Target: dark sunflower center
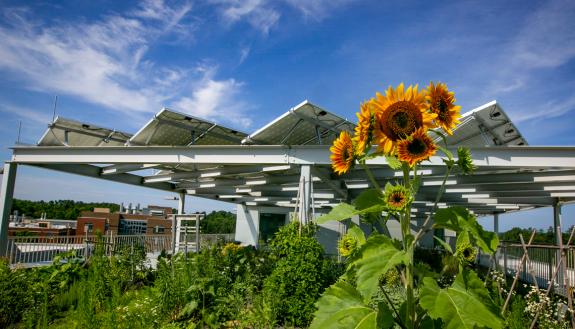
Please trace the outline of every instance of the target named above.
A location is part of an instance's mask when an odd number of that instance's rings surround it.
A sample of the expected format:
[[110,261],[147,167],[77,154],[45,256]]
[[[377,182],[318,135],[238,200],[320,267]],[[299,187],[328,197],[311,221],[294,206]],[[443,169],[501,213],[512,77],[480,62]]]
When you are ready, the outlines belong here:
[[427,150],[428,147],[426,143],[422,140],[418,138],[414,138],[407,146],[407,149],[410,154],[415,155],[424,154]]
[[412,133],[418,128],[422,126],[423,120],[421,112],[414,103],[406,101],[400,101],[391,105],[386,109],[387,115],[387,121],[382,123],[384,132],[391,140],[396,140],[404,138]]
[[471,254],[471,252],[470,248],[465,248],[463,252],[463,256],[466,258],[468,258]]
[[449,117],[449,105],[447,101],[442,97],[437,101],[436,106],[436,112],[438,115],[438,119],[441,121],[446,121]]
[[402,203],[404,199],[401,193],[394,193],[391,195],[390,202],[390,203],[398,205]]

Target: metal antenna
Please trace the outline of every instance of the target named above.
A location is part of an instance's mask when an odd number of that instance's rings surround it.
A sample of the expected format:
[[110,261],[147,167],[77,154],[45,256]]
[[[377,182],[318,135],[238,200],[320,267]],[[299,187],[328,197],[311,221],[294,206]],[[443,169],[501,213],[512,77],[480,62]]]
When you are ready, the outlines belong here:
[[22,125],[22,120],[19,120],[19,127],[18,129],[17,142],[15,143],[20,144],[21,129]]
[[58,99],[58,95],[55,96],[53,111],[53,115],[52,122],[54,122],[56,116],[56,112]]

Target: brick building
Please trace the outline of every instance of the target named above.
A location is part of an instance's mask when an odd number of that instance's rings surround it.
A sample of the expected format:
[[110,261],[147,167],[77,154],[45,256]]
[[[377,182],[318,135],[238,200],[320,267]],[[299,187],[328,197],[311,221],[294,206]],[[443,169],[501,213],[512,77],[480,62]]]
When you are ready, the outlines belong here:
[[112,213],[108,210],[100,209],[94,209],[94,211],[82,211],[77,220],[77,233],[80,234],[94,234],[98,232],[105,234],[111,233],[115,235],[142,235],[163,234],[170,235],[172,231],[172,222],[170,216],[173,213],[171,208],[155,206],[150,206],[139,213],[131,209],[126,212],[118,213]]

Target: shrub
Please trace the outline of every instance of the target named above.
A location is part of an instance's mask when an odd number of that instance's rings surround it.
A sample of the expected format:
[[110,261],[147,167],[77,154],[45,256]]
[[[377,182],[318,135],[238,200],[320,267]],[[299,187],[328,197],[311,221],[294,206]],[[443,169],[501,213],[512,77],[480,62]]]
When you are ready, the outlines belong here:
[[0,262],[0,327],[4,328],[11,324],[18,322],[22,319],[23,312],[32,306],[34,302],[34,300],[30,292],[32,282],[28,278],[28,270],[21,269],[17,270],[11,270],[7,262],[3,258]]
[[264,283],[264,295],[273,296],[271,304],[278,323],[294,325],[300,327],[305,327],[310,323],[315,307],[315,303],[325,288],[331,284],[334,279],[333,274],[328,272],[336,266],[324,259],[324,249],[314,237],[317,227],[313,224],[301,227],[298,222],[293,222],[279,229],[270,244],[271,255],[277,259],[274,270]]

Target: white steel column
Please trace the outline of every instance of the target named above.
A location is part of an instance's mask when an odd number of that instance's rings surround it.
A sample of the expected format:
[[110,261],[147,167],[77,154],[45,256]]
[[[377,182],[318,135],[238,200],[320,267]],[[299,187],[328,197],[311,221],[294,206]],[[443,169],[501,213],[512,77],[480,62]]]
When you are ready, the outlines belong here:
[[554,223],[553,228],[554,226],[555,244],[559,246],[559,239],[561,239],[561,235],[557,232],[557,228],[562,226],[561,218],[562,212],[562,208],[560,203],[557,199],[553,206]]
[[5,163],[0,193],[0,214],[1,218],[0,229],[0,256],[6,256],[7,249],[8,239],[8,233],[10,214],[12,205],[14,188],[15,184],[17,169],[17,163]]
[[[558,199],[554,203],[553,208],[553,212],[554,226],[553,224],[555,239],[555,246],[559,246],[561,238],[562,240],[561,232],[560,228],[562,227],[562,222],[561,218],[562,208],[560,203]],[[565,264],[561,264],[560,268],[558,270],[557,277],[557,281],[559,285],[560,289],[565,287],[564,282],[565,278],[564,276]],[[556,255],[556,264],[559,262],[562,256],[560,250],[557,250]]]
[[180,214],[180,215],[185,213],[185,202],[186,194],[185,192],[181,192],[179,193],[178,210],[178,214]]
[[[177,252],[176,247],[177,237],[178,231],[177,229],[178,225],[178,221],[177,217],[174,213],[172,216],[172,251],[174,255]],[[185,201],[186,193],[184,192],[180,192],[179,194],[178,205],[178,209],[177,214],[179,215],[183,215],[184,213]]]
[[302,165],[300,170],[300,179],[299,194],[300,200],[298,200],[299,204],[298,220],[303,224],[307,224],[311,219],[311,213],[310,211],[312,206],[311,203],[311,186],[312,182],[311,171],[311,165]]
[[[499,213],[494,213],[493,216],[494,228],[494,232],[498,238],[499,236]],[[494,256],[495,262],[495,268],[496,270],[500,268],[499,259],[500,253],[497,249]]]

